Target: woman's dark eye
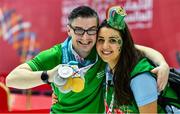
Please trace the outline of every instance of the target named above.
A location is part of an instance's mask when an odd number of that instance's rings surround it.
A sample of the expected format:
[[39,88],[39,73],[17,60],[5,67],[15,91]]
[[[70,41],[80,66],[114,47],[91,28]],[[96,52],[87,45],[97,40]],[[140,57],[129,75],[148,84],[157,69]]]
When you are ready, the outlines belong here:
[[110,41],[109,42],[113,44],[117,43],[117,40],[115,39],[110,39]]
[[105,41],[102,39],[98,39],[97,42],[99,43],[103,43]]

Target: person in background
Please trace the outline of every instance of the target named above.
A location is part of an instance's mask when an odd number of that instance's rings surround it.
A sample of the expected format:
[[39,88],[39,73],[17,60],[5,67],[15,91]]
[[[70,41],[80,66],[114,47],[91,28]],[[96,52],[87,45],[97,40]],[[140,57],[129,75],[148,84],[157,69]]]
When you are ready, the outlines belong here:
[[[51,48],[41,52],[34,58],[18,66],[10,72],[6,79],[6,84],[8,87],[12,87],[20,89],[27,89],[38,86],[44,84],[51,84],[53,91],[57,96],[58,102],[51,107],[51,113],[103,113],[105,109],[104,103],[102,86],[105,75],[104,71],[106,64],[98,57],[95,46],[97,34],[97,30],[99,23],[99,19],[97,13],[93,9],[88,6],[79,6],[71,11],[68,20],[67,31],[68,35],[67,39],[63,42],[56,45]],[[86,68],[86,72],[84,76],[85,81],[85,85],[83,91],[77,93],[72,91],[66,94],[62,93],[54,83],[53,80],[54,76],[57,75],[58,69],[60,64],[67,64],[73,61],[78,62],[78,67],[82,69]],[[142,46],[136,46],[136,48],[143,51],[147,57],[155,63],[159,65],[159,66],[155,68],[152,72],[156,72],[158,75],[158,87],[161,91],[165,86],[167,82],[169,71],[168,73],[169,68],[165,60],[162,55],[158,52],[150,48]]]

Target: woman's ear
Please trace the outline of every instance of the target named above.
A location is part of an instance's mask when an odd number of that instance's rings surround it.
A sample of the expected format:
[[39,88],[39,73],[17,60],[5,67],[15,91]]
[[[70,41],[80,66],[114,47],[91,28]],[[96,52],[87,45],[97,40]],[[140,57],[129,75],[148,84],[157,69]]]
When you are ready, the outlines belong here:
[[119,52],[121,52],[121,48],[120,47]]
[[119,48],[119,52],[121,52],[122,48],[122,44]]

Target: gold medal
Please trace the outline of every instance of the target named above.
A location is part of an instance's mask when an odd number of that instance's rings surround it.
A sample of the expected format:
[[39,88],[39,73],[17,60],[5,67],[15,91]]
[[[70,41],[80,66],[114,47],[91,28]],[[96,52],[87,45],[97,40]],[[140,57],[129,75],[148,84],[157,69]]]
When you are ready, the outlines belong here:
[[84,88],[84,80],[83,79],[79,77],[74,77],[76,78],[72,78],[72,91],[75,92],[81,92]]
[[72,83],[72,78],[70,76],[67,80],[67,81],[63,87],[62,89],[64,90],[68,90],[71,89]]

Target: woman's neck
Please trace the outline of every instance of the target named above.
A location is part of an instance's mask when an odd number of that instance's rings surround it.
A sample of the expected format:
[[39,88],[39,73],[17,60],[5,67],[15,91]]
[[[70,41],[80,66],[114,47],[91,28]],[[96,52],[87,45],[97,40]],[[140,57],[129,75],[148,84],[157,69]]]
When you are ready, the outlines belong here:
[[114,72],[114,69],[117,63],[118,62],[109,62],[108,64],[111,70]]
[[109,67],[112,72],[113,74],[114,72],[114,67],[116,66],[108,63]]

